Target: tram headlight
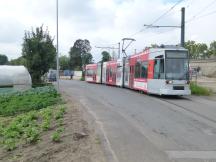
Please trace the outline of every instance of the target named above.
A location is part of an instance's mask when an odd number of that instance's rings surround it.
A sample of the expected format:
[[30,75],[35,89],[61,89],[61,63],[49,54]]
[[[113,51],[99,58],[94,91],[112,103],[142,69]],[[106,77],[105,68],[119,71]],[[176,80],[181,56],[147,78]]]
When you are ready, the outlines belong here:
[[166,84],[172,84],[174,82],[171,80],[166,80]]
[[186,84],[190,84],[190,81],[188,80],[187,79]]

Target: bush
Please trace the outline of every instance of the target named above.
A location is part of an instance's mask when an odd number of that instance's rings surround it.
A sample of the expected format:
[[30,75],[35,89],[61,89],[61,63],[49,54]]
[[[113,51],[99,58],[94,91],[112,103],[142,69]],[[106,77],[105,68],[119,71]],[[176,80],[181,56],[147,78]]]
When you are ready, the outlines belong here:
[[10,138],[6,139],[4,142],[3,141],[4,147],[7,151],[11,151],[15,149],[17,147],[16,143],[16,139],[12,138]]
[[55,117],[55,119],[58,120],[62,118],[63,118],[65,112],[65,108],[66,107],[62,106],[58,108],[60,109],[56,112]]
[[190,85],[191,93],[195,95],[203,95],[207,96],[211,95],[211,91],[207,88],[200,86],[193,82],[191,82]]
[[60,136],[61,138],[60,132],[57,131],[53,133],[51,137],[52,141],[55,142],[60,142]]
[[85,81],[85,79],[86,78],[82,77],[81,76],[80,81]]
[[38,141],[39,139],[40,132],[39,131],[37,127],[29,127],[25,130],[24,137],[27,143],[34,143]]
[[52,86],[52,83],[39,83],[37,84],[33,84],[32,87],[34,88],[48,86]]

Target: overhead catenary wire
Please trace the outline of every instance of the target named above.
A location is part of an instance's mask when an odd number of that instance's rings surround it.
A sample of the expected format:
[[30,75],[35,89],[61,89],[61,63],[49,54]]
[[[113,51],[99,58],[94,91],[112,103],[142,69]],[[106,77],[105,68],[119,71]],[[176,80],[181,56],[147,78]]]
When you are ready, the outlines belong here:
[[216,14],[216,10],[213,11],[208,13],[207,13],[198,17],[194,18],[189,21],[186,22],[187,24],[192,22],[193,21],[197,20],[198,19],[202,19],[200,18],[206,17],[211,15]]
[[164,13],[152,22],[150,25],[152,25],[159,21],[161,19],[171,11],[179,4],[183,1],[185,0],[179,0],[178,2],[174,4],[171,8]]
[[[153,21],[150,25],[152,25],[159,21],[161,19],[165,16],[171,11],[178,5],[185,0],[180,0],[178,1],[165,12]],[[143,27],[143,28],[136,32],[130,35],[129,36],[129,37],[133,37],[140,33],[144,32],[148,27]],[[119,42],[115,43],[113,44],[118,44]]]
[[[178,1],[171,7],[161,15],[153,21],[150,25],[152,25],[159,21],[161,19],[165,16],[171,11],[178,5],[185,0],[180,0]],[[147,29],[147,27],[143,28],[142,29],[138,31],[133,34],[130,35],[130,37],[133,37],[138,34],[141,33]]]
[[188,20],[187,19],[185,23],[191,22],[192,21],[198,17],[198,16],[204,12],[215,3],[216,3],[216,0],[214,0],[212,1],[203,8],[202,8],[195,14],[190,18]]

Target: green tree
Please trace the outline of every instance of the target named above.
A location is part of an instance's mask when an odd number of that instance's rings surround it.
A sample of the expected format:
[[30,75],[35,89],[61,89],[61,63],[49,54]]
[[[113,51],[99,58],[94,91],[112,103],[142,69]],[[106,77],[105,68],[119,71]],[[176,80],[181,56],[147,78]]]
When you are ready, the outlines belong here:
[[70,61],[69,64],[71,69],[73,70],[78,69],[76,70],[81,70],[82,62],[81,58],[81,54],[80,49],[77,48],[73,46],[72,48],[71,46],[69,53],[70,57]]
[[185,48],[188,49],[190,58],[196,58],[197,57],[196,54],[196,42],[194,41],[188,40],[190,41],[185,42]]
[[91,62],[93,57],[92,56],[90,53],[91,49],[90,42],[87,40],[77,39],[79,40],[76,40],[73,46],[74,47],[71,47],[69,52],[70,58],[70,65],[71,69],[75,69],[82,70],[82,67]]
[[216,56],[216,41],[214,41],[210,43],[209,51],[210,55]]
[[69,64],[70,58],[65,55],[63,57],[62,55],[59,59],[60,65],[60,69],[62,70],[66,70],[70,69],[69,66]]
[[157,44],[151,44],[151,47],[154,48],[158,48],[160,46]]
[[0,54],[0,65],[6,65],[8,62],[8,57],[5,55]]
[[209,57],[208,47],[207,44],[203,43],[197,43],[194,41],[189,40],[189,42],[188,40],[185,44],[185,48],[188,49],[190,57],[191,58],[196,59],[200,58],[204,58]]
[[53,44],[53,39],[49,34],[49,33],[48,29],[44,30],[42,25],[41,27],[37,27],[35,31],[32,28],[32,31],[27,31],[25,32],[24,41],[22,45],[22,55],[26,60],[26,65],[31,75],[33,83],[38,83],[42,82],[41,78],[47,71],[48,73],[49,68],[54,67],[55,63],[56,53],[56,49]]
[[20,57],[19,57],[16,59],[14,59],[10,60],[9,64],[12,65],[22,65],[26,66],[26,59],[22,56]]
[[104,62],[109,61],[111,60],[111,56],[110,55],[107,51],[104,51],[100,54],[102,54],[102,60],[100,61]]
[[196,48],[197,46],[196,51],[198,59],[199,58],[204,58],[208,57],[208,52],[207,54],[208,48],[208,46],[204,43],[197,43]]
[[85,65],[93,63],[93,57],[91,53],[86,53],[86,54],[82,56],[82,63],[84,67]]

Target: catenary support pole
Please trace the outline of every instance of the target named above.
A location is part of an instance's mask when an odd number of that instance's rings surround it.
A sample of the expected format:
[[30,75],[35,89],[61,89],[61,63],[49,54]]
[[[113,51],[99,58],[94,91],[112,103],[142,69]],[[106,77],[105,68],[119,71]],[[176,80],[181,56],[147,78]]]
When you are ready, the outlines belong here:
[[184,47],[185,43],[185,10],[184,6],[181,10],[181,46]]
[[120,47],[121,49],[120,45],[120,41],[118,44],[118,60],[120,57]]
[[56,75],[57,83],[57,89],[59,92],[59,47],[58,32],[58,0],[56,0],[56,39],[57,43],[56,48],[56,67],[57,71]]

